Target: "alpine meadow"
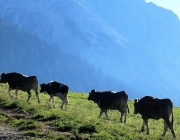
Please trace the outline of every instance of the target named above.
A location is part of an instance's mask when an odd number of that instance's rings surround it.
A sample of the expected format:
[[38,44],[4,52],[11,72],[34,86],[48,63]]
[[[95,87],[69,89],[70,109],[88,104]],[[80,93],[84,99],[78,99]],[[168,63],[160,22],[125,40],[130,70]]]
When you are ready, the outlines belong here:
[[[87,101],[88,94],[84,93],[80,93],[69,91],[69,103],[68,107],[66,111],[60,109],[61,100],[55,96],[56,108],[48,105],[49,97],[47,94],[41,93],[40,96],[41,102],[42,103],[38,104],[34,93],[33,93],[29,103],[26,103],[27,93],[19,91],[18,95],[18,99],[11,100],[7,92],[8,84],[3,84],[0,88],[0,125],[6,125],[10,127],[15,128],[23,135],[23,139],[38,140],[45,140],[49,139],[56,140],[77,140],[75,139],[84,140],[89,140],[104,139],[108,140],[112,139],[121,140],[161,140],[174,139],[169,129],[165,136],[161,136],[163,132],[163,120],[161,119],[157,121],[155,120],[149,120],[149,126],[150,134],[148,135],[144,132],[140,132],[141,126],[143,122],[140,115],[133,114],[134,110],[133,101],[129,100],[128,103],[130,112],[127,116],[127,123],[120,123],[120,112],[113,110],[108,111],[109,116],[109,120],[107,120],[104,114],[98,119],[99,112],[100,110],[97,105],[91,101]],[[177,140],[180,138],[180,133],[179,135],[180,127],[179,128],[180,120],[180,108],[174,106],[173,110],[174,114],[174,128]],[[12,91],[13,97],[15,95]]]
[[[0,139],[6,140],[122,140],[163,140],[180,139],[180,38],[180,21],[177,15],[172,11],[145,0],[37,0],[0,0],[0,115]],[[121,113],[126,111],[126,109],[130,111],[126,117],[125,123],[121,123]],[[10,98],[10,91],[14,98]],[[170,128],[166,131],[166,125]]]

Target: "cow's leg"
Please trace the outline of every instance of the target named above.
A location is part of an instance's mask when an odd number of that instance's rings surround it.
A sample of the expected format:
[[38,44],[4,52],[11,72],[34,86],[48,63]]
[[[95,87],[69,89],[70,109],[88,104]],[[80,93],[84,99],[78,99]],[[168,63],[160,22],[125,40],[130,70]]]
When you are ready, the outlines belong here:
[[165,136],[166,132],[168,127],[165,121],[164,122],[164,131],[162,135],[163,136]]
[[121,113],[120,122],[123,122],[122,119],[123,121],[123,117],[124,115],[124,123],[126,123],[126,112],[123,112]]
[[126,115],[128,114],[124,113],[124,123],[126,123]]
[[144,123],[147,129],[146,135],[147,134],[149,134],[148,121],[149,120],[144,120]]
[[68,102],[70,101],[67,100],[65,101],[64,102],[65,106],[65,110],[66,110]]
[[18,91],[18,87],[15,91],[16,97],[17,100],[18,96],[17,98]]
[[[68,102],[67,97],[65,92],[65,95],[64,95],[61,93],[57,93],[56,96],[58,96],[62,101],[61,109],[63,110],[64,103],[67,107]],[[65,109],[66,111],[66,106]]]
[[38,89],[36,89],[35,92],[36,96],[38,100],[38,103],[40,103],[40,101]]
[[51,103],[52,98],[51,94],[49,100],[49,108]]
[[120,122],[122,122],[123,118],[123,113],[122,111],[120,118]]
[[143,123],[141,128],[141,132],[144,132],[145,128],[144,130],[145,122],[143,119]]
[[65,111],[67,106],[67,101],[65,100],[63,101],[62,102],[61,108],[63,111],[63,107],[65,103]]
[[62,101],[62,104],[60,108],[63,110],[63,107],[65,103],[66,102]]
[[[67,94],[69,93],[65,93],[64,96],[65,100],[63,101],[64,103],[63,104],[65,104],[65,110],[66,110],[69,100],[68,102],[68,98]],[[62,106],[63,109],[63,105]]]
[[53,106],[55,109],[56,107],[54,100],[54,96],[52,96]]
[[99,119],[101,117],[104,111],[102,110],[101,110],[99,115]]
[[29,102],[29,101],[31,97],[31,93],[32,92],[28,91],[27,90],[28,96],[27,102]]
[[105,115],[107,119],[109,119],[108,116],[107,110],[103,111],[105,112]]
[[176,137],[174,131],[173,127],[170,122],[169,119],[164,119],[164,131],[162,135],[163,136],[165,136],[168,126],[169,128],[170,129],[173,136],[174,137]]
[[63,100],[65,101],[62,101],[61,109],[63,110],[63,106],[65,103],[65,111],[67,107],[69,101],[67,100]]
[[11,99],[13,99],[13,97],[10,92],[11,90],[10,86],[8,89],[8,93]]

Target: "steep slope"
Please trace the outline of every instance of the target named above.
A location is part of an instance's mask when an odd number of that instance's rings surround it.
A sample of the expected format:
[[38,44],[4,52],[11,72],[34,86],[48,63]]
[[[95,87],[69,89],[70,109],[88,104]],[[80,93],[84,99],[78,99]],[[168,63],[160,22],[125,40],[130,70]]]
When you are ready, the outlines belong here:
[[1,19],[0,20],[0,57],[1,63],[0,68],[0,72],[6,72],[6,73],[15,71],[20,72],[27,75],[35,75],[38,77],[39,83],[46,82],[46,83],[52,80],[55,80],[68,85],[71,91],[88,92],[93,88],[101,90],[107,89],[106,90],[112,89],[115,90],[121,90],[125,89],[130,92],[130,89],[124,83],[116,79],[106,75],[100,70],[95,68],[84,60],[79,58],[78,56],[67,53],[63,53],[62,51],[52,47],[47,43],[40,40],[39,38],[21,30],[17,27]]
[[170,97],[174,99],[175,103],[178,103],[180,89],[179,87],[180,81],[178,77],[180,77],[179,71],[180,71],[179,61],[180,43],[179,39],[180,33],[180,22],[177,16],[172,11],[158,7],[152,3],[147,3],[143,0],[132,1],[130,0],[116,0],[112,2],[107,0],[102,1],[82,0],[68,0],[61,2],[57,0],[47,1],[23,1],[19,0],[15,1],[9,0],[8,2],[5,0],[0,0],[0,16],[30,33],[35,34],[55,47],[59,48],[64,52],[69,52],[73,54],[78,54],[80,58],[84,58],[96,67],[102,69],[103,72],[116,78],[121,81],[125,82],[129,86],[145,94],[149,94],[161,97]]

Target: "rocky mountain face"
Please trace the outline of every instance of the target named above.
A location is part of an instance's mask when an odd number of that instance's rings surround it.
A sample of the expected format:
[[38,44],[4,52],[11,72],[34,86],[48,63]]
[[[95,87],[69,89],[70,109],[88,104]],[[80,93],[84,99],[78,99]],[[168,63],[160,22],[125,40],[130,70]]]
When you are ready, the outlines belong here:
[[54,47],[60,49],[64,52],[77,55],[81,58],[86,59],[88,63],[93,64],[96,68],[100,68],[103,72],[124,82],[129,86],[145,95],[152,95],[163,98],[164,97],[171,97],[176,104],[178,104],[177,98],[180,97],[180,72],[180,65],[179,67],[180,59],[179,55],[180,49],[180,43],[179,39],[180,33],[180,22],[177,16],[172,11],[159,7],[152,3],[147,3],[143,0],[137,0],[133,1],[129,0],[116,0],[112,1],[106,0],[101,1],[83,0],[68,0],[64,1],[54,0],[46,0],[42,1],[38,0],[25,1],[19,0],[0,0],[0,17],[16,25],[26,31],[35,35],[41,39],[47,42]]

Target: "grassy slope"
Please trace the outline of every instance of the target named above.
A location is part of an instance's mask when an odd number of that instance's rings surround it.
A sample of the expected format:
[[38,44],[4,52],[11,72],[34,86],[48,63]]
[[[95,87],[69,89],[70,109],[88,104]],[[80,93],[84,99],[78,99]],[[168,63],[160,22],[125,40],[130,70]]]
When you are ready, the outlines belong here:
[[[170,131],[167,132],[165,137],[161,137],[163,130],[163,120],[150,120],[149,123],[150,134],[148,135],[139,132],[142,122],[141,115],[133,115],[133,101],[128,101],[130,109],[130,113],[127,117],[127,123],[125,124],[119,122],[119,116],[120,116],[118,111],[109,111],[109,116],[110,120],[106,120],[104,113],[101,119],[98,119],[99,109],[96,104],[87,100],[88,95],[83,93],[69,92],[69,104],[66,111],[60,110],[60,106],[61,102],[58,98],[55,98],[56,108],[48,107],[48,102],[49,96],[46,94],[40,94],[41,104],[38,104],[34,93],[32,90],[32,96],[30,100],[30,103],[26,103],[27,93],[20,91],[18,95],[18,100],[11,100],[7,93],[7,87],[6,83],[2,88],[0,85],[0,106],[4,109],[0,113],[0,124],[5,124],[16,127],[20,130],[25,137],[32,139],[99,139],[106,140],[110,139],[117,140],[129,140],[127,139],[136,140],[160,140],[173,139]],[[175,107],[174,110],[174,127],[177,139],[180,139],[180,135],[179,133],[180,129],[179,125],[180,121],[180,109]],[[15,95],[13,90],[11,94]]]

